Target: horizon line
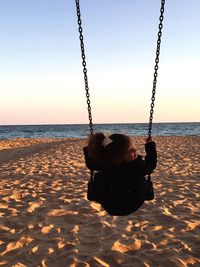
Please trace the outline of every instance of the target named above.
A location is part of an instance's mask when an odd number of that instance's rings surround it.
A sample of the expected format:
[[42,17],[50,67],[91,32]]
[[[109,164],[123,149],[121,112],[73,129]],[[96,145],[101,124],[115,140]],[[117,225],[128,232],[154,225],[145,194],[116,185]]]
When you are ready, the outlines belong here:
[[[0,127],[5,126],[51,126],[56,125],[54,126],[65,125],[89,125],[89,123],[41,123],[37,124],[33,123],[35,124],[0,124]],[[107,125],[112,124],[116,125],[121,124],[149,124],[149,122],[120,122],[109,122],[103,123],[97,122],[99,123],[93,123],[93,125]],[[200,121],[176,121],[178,122],[170,121],[164,122],[153,122],[153,124],[171,124],[180,123],[178,124],[185,123],[200,123]]]

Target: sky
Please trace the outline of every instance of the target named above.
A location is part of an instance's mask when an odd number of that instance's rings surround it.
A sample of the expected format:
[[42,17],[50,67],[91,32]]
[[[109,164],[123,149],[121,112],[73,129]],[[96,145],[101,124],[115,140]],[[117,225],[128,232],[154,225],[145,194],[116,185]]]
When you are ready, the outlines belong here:
[[[75,0],[9,0],[5,1],[0,0],[0,115],[0,125],[27,124],[53,124],[88,123],[88,118],[79,42],[75,4]],[[159,18],[160,0],[80,0],[90,93],[93,123],[123,123],[148,122],[153,80],[153,73]],[[154,122],[200,122],[200,36],[199,32],[200,20],[200,0],[166,0],[162,41],[158,77],[155,105]]]

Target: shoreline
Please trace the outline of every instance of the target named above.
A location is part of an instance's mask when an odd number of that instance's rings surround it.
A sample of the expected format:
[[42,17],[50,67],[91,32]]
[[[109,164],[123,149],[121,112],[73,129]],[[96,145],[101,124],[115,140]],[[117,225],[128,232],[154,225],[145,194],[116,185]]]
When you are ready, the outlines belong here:
[[[64,125],[60,124],[61,125],[27,125],[5,126],[0,126],[0,138],[3,139],[20,137],[31,138],[44,138],[44,136],[48,138],[86,138],[90,133],[88,124],[68,124]],[[200,123],[197,122],[193,123],[187,123],[157,123],[153,124],[152,135],[155,136],[200,136]],[[147,135],[148,129],[148,123],[129,123],[107,124],[95,124],[94,127],[95,132],[105,132],[103,131],[113,132],[124,133],[130,136],[142,136]]]

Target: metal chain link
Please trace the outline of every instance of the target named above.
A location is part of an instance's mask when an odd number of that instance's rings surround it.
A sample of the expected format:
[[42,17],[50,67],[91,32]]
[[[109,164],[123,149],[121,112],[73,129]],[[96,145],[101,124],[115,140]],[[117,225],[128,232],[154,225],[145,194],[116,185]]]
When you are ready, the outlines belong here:
[[[83,39],[83,33],[80,8],[79,0],[75,0],[77,13],[77,18],[79,35],[81,52],[82,62],[84,77],[86,96],[87,100],[88,114],[89,121],[90,133],[93,135],[94,130],[93,129],[92,117],[91,106],[89,90],[88,79],[87,73],[86,62],[85,49]],[[153,87],[152,92],[151,103],[150,108],[151,106],[150,113],[149,123],[148,130],[148,134],[149,138],[151,136],[154,107],[155,96],[158,72],[158,67],[160,51],[161,40],[163,24],[164,14],[164,10],[165,0],[161,0],[161,4],[159,22],[158,30],[159,28],[158,34],[157,45],[155,62],[154,71]]]
[[84,45],[83,36],[83,31],[81,17],[80,7],[79,0],[75,0],[76,5],[77,17],[78,27],[80,43],[81,52],[83,71],[84,77],[85,87],[87,102],[88,114],[89,122],[89,126],[91,135],[93,135],[94,129],[93,131],[92,115],[90,98],[89,89],[87,72],[86,63],[85,49]]
[[154,74],[153,85],[151,101],[150,110],[150,114],[148,130],[148,136],[151,137],[152,125],[154,109],[154,105],[156,89],[157,80],[158,72],[158,67],[160,51],[161,40],[163,24],[164,14],[164,10],[165,0],[161,0],[161,4],[160,13],[158,29],[159,29],[158,34],[157,45],[156,54],[154,70]]

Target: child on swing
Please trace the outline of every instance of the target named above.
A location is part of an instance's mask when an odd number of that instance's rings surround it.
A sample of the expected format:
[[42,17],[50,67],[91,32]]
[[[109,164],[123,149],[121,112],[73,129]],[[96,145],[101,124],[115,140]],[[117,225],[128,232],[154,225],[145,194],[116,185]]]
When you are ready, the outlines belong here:
[[133,147],[130,139],[127,135],[115,133],[113,134],[107,134],[99,132],[89,136],[88,140],[88,144],[84,149],[84,153],[86,165],[92,172],[97,171],[89,185],[92,186],[92,196],[87,199],[98,201],[106,211],[112,215],[126,215],[138,209],[142,205],[144,201],[148,199],[147,194],[147,181],[144,175],[150,175],[156,167],[157,161],[157,156],[155,142],[152,141],[151,137],[146,139],[145,149],[146,155],[144,160],[140,154],[139,156]]
[[[133,147],[130,139],[127,135],[121,134],[113,134],[109,135],[108,133],[101,133],[99,132],[89,136],[88,145],[84,149],[85,158],[87,167],[90,169],[102,171],[106,169],[111,168],[117,164],[122,164],[126,162],[131,162],[139,158],[142,160],[141,156],[137,154],[136,150]],[[147,138],[146,141],[145,148],[146,154],[144,162],[144,174],[151,174],[156,167],[157,159],[156,151],[155,142],[152,141],[152,138]]]

